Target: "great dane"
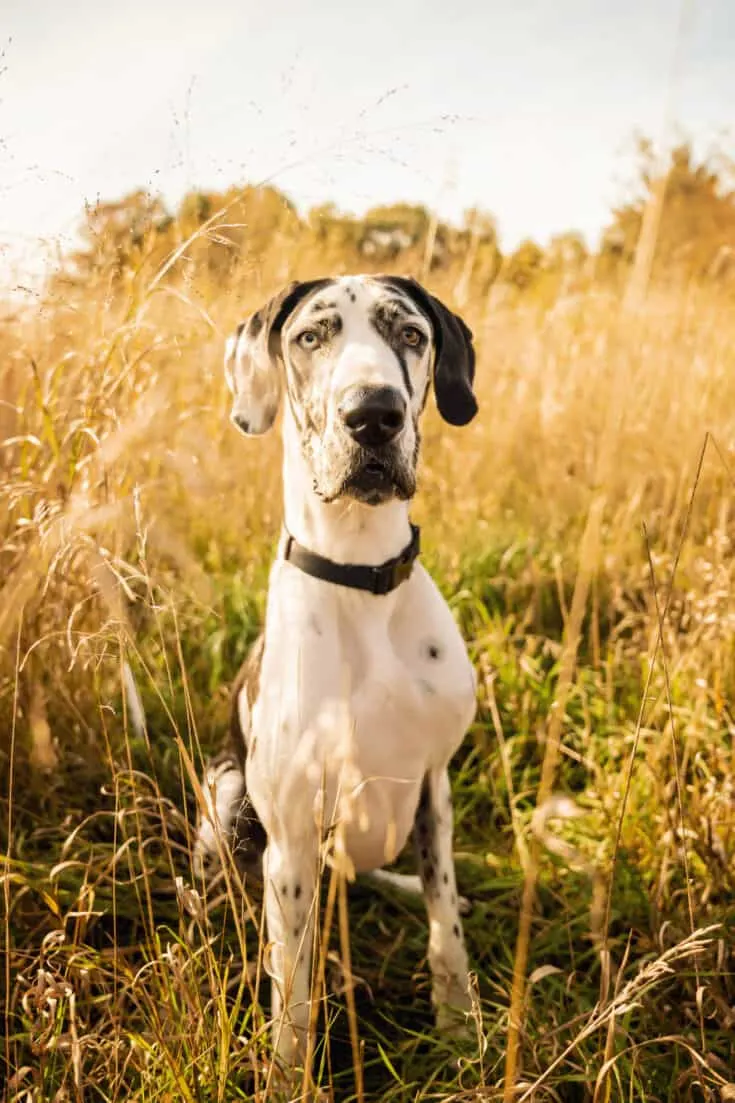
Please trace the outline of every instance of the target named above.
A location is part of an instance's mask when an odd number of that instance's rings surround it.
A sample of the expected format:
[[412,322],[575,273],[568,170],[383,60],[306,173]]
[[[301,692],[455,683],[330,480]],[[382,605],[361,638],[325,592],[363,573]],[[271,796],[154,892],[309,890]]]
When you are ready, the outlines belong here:
[[289,1067],[303,1057],[310,1009],[311,946],[320,866],[328,849],[348,875],[378,870],[395,859],[412,833],[428,918],[432,996],[440,1026],[453,1023],[470,1007],[468,972],[452,854],[453,815],[447,765],[476,713],[476,678],[454,617],[418,558],[420,535],[409,519],[409,504],[415,492],[420,420],[432,383],[440,415],[453,426],[465,426],[475,414],[473,336],[463,321],[411,278],[357,275],[292,284],[254,314],[227,343],[224,371],[233,397],[231,420],[248,437],[270,430],[282,404],[284,524],[278,555],[271,568],[264,630],[236,681],[230,746],[208,767],[195,856],[201,868],[221,850],[222,840],[247,859],[262,857],[276,1056]]

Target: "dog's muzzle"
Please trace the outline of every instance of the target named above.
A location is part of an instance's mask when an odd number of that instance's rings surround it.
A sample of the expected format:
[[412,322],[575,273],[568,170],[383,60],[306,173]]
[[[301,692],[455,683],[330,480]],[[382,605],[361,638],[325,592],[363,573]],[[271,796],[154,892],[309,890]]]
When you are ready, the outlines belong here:
[[377,505],[393,497],[407,498],[413,495],[413,482],[406,477],[398,447],[398,440],[405,424],[407,409],[406,401],[400,392],[394,388],[386,386],[375,387],[353,386],[346,391],[340,402],[338,412],[346,434],[356,446],[351,470],[344,484],[343,493],[371,505]]

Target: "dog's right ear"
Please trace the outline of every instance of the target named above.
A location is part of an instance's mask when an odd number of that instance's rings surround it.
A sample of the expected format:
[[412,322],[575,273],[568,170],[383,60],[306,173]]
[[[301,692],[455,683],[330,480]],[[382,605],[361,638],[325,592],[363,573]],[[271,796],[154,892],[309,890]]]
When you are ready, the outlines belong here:
[[226,380],[233,397],[233,402],[230,417],[234,425],[245,435],[258,435],[267,431],[274,422],[280,401],[281,381],[278,364],[272,360],[269,350],[267,326],[265,316],[268,306],[252,315],[246,322],[242,323],[226,343],[224,366]]
[[234,398],[230,418],[237,428],[246,435],[259,435],[267,431],[274,423],[278,410],[282,385],[282,352],[280,336],[282,327],[298,304],[310,293],[329,282],[323,279],[304,282],[295,282],[286,287],[242,324],[226,344],[224,366],[226,381]]

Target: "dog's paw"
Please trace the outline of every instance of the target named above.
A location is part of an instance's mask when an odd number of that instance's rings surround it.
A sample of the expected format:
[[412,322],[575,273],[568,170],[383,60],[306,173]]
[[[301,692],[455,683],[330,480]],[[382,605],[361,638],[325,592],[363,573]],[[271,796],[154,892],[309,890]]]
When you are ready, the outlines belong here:
[[440,1034],[455,1039],[467,1037],[473,1034],[474,1030],[470,1016],[472,1005],[466,978],[454,977],[447,977],[435,983],[432,992],[432,1000],[435,1010],[436,1027]]
[[465,1009],[452,1004],[444,1003],[435,1005],[435,1015],[436,1029],[441,1038],[456,1041],[471,1041],[475,1036],[475,1028],[470,1015],[469,1000],[468,1005]]

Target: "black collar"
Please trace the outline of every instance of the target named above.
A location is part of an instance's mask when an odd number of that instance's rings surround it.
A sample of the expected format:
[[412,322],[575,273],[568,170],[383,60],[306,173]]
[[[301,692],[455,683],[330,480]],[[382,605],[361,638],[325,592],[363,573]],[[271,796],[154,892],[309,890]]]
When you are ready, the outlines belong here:
[[411,540],[398,556],[376,566],[337,563],[317,554],[300,544],[285,530],[285,539],[283,558],[308,575],[331,583],[380,595],[386,595],[395,589],[410,576],[413,565],[420,552],[420,529],[411,523]]

